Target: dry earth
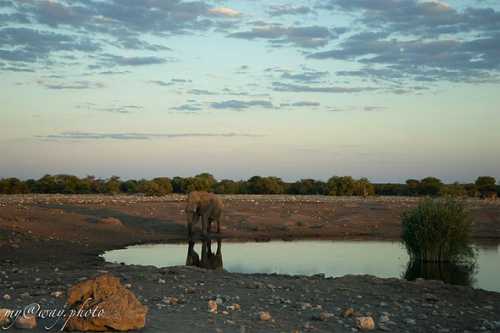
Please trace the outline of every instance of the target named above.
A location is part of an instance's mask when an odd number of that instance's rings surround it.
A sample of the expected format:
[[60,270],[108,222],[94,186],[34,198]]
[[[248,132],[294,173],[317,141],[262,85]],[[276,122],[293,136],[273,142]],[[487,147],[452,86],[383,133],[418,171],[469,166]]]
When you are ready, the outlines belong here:
[[[38,303],[44,308],[61,307],[65,298],[57,294],[84,278],[106,271],[120,277],[150,309],[144,332],[290,332],[294,331],[329,332],[356,332],[355,316],[373,316],[377,330],[397,332],[500,332],[500,294],[464,287],[446,285],[433,281],[408,282],[397,279],[382,279],[366,276],[349,276],[338,278],[245,274],[209,271],[190,267],[157,268],[108,264],[98,257],[103,251],[138,243],[183,241],[186,233],[182,209],[184,197],[175,195],[159,198],[132,196],[96,196],[30,195],[26,196],[0,196],[0,307],[19,308],[34,302]],[[399,217],[401,212],[417,203],[418,199],[393,197],[361,198],[270,196],[223,196],[225,207],[222,236],[231,239],[254,239],[258,240],[308,238],[343,239],[399,239]],[[476,240],[500,240],[500,202],[467,200],[474,222],[473,234]],[[218,313],[209,313],[207,303],[211,298],[219,303]],[[259,320],[259,311],[268,311],[273,319],[268,321]],[[342,314],[348,307],[354,310],[353,315],[343,318]],[[241,310],[233,310],[232,304],[240,304]]]

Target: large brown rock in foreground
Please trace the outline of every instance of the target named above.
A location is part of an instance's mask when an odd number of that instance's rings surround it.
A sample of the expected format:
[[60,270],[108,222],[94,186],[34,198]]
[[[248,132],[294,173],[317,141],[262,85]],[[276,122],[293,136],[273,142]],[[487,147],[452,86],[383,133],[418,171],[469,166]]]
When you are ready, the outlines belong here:
[[104,274],[95,278],[84,281],[70,288],[68,295],[68,305],[73,309],[78,310],[82,309],[81,313],[97,309],[94,314],[86,317],[80,316],[75,316],[70,319],[65,329],[72,331],[108,331],[112,330],[121,331],[125,331],[139,329],[145,326],[146,315],[148,310],[146,306],[142,305],[131,291],[122,286],[119,279],[109,274]]

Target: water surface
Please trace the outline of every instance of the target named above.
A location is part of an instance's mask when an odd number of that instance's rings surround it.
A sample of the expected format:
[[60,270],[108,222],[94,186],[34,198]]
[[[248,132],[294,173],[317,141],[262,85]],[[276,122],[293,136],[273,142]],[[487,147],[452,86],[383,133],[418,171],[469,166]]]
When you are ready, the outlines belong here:
[[296,275],[312,275],[321,273],[335,277],[350,274],[368,274],[380,277],[397,277],[412,280],[418,277],[443,280],[448,283],[473,286],[479,288],[500,292],[500,245],[476,245],[477,257],[474,267],[467,267],[445,264],[411,265],[405,249],[400,242],[377,241],[274,241],[262,243],[248,242],[242,243],[222,242],[211,241],[186,244],[163,244],[132,246],[125,249],[109,251],[102,256],[110,262],[163,267],[188,264],[213,269],[224,269],[230,272],[247,273],[274,273]]

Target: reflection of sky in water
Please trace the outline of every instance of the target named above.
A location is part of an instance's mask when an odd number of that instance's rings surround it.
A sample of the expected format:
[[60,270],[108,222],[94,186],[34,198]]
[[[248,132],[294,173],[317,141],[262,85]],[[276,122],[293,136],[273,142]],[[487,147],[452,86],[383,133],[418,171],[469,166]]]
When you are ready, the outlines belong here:
[[[224,269],[231,272],[250,273],[270,273],[310,275],[319,273],[323,273],[327,276],[342,276],[348,274],[369,274],[381,277],[401,277],[406,270],[408,258],[405,248],[398,242],[366,241],[297,241],[291,242],[274,241],[262,243],[240,243],[222,242],[222,250]],[[187,244],[159,244],[134,246],[121,250],[110,251],[103,256],[106,260],[112,262],[123,262],[128,264],[151,265],[160,267],[180,265],[185,265],[187,253]],[[478,271],[475,277],[475,286],[490,290],[500,291],[500,245],[478,246],[477,266]],[[196,253],[201,254],[201,246],[199,242],[195,246]],[[212,251],[216,251],[216,242],[212,247]]]

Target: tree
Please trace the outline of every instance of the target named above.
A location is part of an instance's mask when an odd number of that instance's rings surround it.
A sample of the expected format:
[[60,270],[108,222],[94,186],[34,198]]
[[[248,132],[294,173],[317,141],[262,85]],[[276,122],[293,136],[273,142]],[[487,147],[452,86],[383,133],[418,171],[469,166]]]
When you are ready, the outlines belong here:
[[419,191],[420,183],[418,180],[414,179],[408,179],[406,182],[406,183],[408,190],[408,195],[413,196],[418,195]]
[[450,199],[428,199],[423,200],[417,207],[403,213],[402,218],[402,240],[409,253],[411,260],[425,262],[459,262],[473,256],[473,250],[471,246],[471,232],[472,222],[465,207],[461,202]]
[[291,194],[306,195],[323,195],[328,194],[328,189],[326,183],[312,179],[303,179],[291,184],[288,189],[287,193]]
[[239,194],[240,192],[240,184],[241,183],[230,180],[221,180],[221,181],[217,183],[214,187],[214,192],[218,194]]
[[120,189],[121,185],[120,177],[116,176],[113,176],[107,180],[104,184],[104,190],[103,188],[104,193],[111,194],[116,194],[120,193]]
[[443,186],[440,193],[442,196],[455,197],[463,197],[467,196],[467,192],[465,188],[461,183],[455,182],[455,183]]
[[213,191],[214,186],[217,182],[213,175],[210,174],[205,172],[197,175],[193,178],[196,178],[197,186],[201,191],[206,191],[208,192]]
[[337,177],[339,176],[334,176],[329,179],[327,183],[328,191],[329,195],[346,196],[351,196],[354,192],[355,182],[353,178],[349,176]]
[[250,194],[281,194],[285,193],[285,185],[283,181],[279,178],[275,177],[266,177],[254,176],[247,181],[248,185],[248,189]]
[[477,189],[482,197],[496,196],[496,180],[494,177],[486,176],[482,176],[477,178],[475,182]]
[[360,179],[355,181],[354,183],[354,187],[353,194],[357,196],[364,196],[362,197],[370,196],[375,194],[375,189],[374,187],[367,178],[362,178]]
[[421,195],[436,196],[440,193],[443,186],[443,183],[438,178],[432,177],[426,177],[420,181],[419,192]]
[[166,177],[159,177],[152,180],[158,185],[158,195],[165,195],[169,194],[173,192],[173,188],[170,179]]
[[1,179],[0,182],[0,193],[5,194],[22,194],[30,192],[28,187],[25,183],[20,180],[16,178],[8,178],[6,179]]

